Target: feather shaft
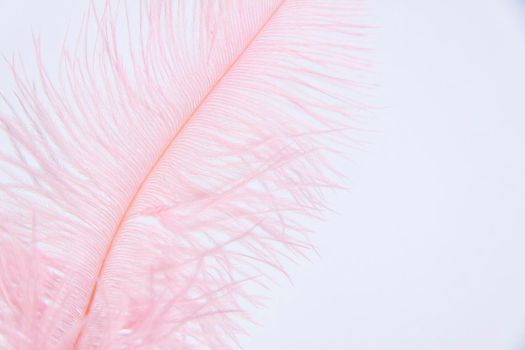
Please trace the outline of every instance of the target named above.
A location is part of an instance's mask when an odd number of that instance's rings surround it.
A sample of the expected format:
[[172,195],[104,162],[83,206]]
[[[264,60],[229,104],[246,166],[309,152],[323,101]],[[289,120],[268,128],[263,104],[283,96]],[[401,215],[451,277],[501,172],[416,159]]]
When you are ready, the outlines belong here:
[[[178,137],[185,129],[188,124],[206,102],[216,88],[241,58],[246,51],[257,37],[270,22],[271,20],[279,10],[286,0],[282,0],[271,13],[267,20],[263,23],[247,44],[219,78],[211,87],[206,94],[190,114],[185,119],[183,123],[172,138],[168,145],[162,151],[158,158],[145,175],[137,188],[122,215],[113,234],[101,261],[94,284],[91,290],[88,301],[83,313],[84,320],[88,317],[96,294],[98,281],[101,277],[105,268],[107,259],[122,227],[132,208],[139,194],[151,175],[157,168],[164,158],[167,152],[172,148]],[[82,335],[82,327],[75,341],[75,349]]]

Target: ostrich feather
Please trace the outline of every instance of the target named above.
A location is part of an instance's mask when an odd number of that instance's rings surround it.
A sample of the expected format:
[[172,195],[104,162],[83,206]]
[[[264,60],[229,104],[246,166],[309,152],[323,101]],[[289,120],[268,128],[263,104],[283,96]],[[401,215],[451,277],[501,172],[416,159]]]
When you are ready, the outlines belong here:
[[251,304],[258,304],[274,270],[286,273],[286,260],[304,255],[310,248],[306,218],[319,217],[324,208],[323,189],[341,187],[334,154],[343,152],[345,131],[351,127],[350,120],[365,106],[354,101],[362,72],[369,67],[360,44],[366,28],[359,24],[363,12],[360,0],[164,1],[151,0],[134,7],[132,3],[108,3],[90,8],[75,43],[64,44],[58,75],[49,74],[39,40],[35,38],[36,78],[27,77],[19,62],[9,61],[16,85],[13,98],[4,97],[0,120],[2,145],[0,161],[0,347],[10,349],[236,349]]

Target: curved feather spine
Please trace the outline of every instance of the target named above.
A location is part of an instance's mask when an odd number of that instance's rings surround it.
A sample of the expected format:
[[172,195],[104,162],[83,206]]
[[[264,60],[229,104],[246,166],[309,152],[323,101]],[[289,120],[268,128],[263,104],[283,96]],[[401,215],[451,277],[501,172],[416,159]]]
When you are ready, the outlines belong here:
[[[140,193],[145,183],[148,179],[151,173],[155,171],[159,164],[163,159],[165,155],[174,144],[179,136],[184,130],[187,125],[212,93],[222,80],[235,65],[259,34],[268,24],[275,15],[286,0],[282,0],[271,13],[268,19],[264,22],[244,48],[220,77],[211,87],[209,91],[190,114],[184,121],[171,140],[161,153],[157,160],[146,174],[132,197],[113,234],[101,262],[94,285],[93,285],[87,305],[83,314],[85,319],[87,318],[93,302],[97,287],[98,281],[103,272],[106,262],[112,247],[124,222],[129,213],[130,209],[134,204],[138,194]],[[75,348],[78,343],[82,333],[81,329],[75,343]]]

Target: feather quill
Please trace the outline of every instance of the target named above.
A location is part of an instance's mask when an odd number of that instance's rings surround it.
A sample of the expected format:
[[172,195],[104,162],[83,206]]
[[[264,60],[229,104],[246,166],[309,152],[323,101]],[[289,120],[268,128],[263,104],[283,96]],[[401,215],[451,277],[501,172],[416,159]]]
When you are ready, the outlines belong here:
[[323,209],[323,189],[340,186],[340,177],[329,153],[337,153],[351,117],[365,106],[352,100],[362,86],[359,75],[369,67],[362,55],[361,38],[367,29],[359,24],[363,11],[359,0],[143,1],[137,8],[125,2],[91,7],[75,46],[65,45],[58,77],[49,75],[36,39],[37,79],[26,78],[14,62],[10,62],[16,84],[14,99],[4,98],[5,106],[0,117],[1,137],[5,142],[0,157],[0,348],[13,349],[237,349],[248,305],[261,302],[253,286],[266,286],[272,270],[285,272],[285,260],[309,251],[307,217],[318,217]]

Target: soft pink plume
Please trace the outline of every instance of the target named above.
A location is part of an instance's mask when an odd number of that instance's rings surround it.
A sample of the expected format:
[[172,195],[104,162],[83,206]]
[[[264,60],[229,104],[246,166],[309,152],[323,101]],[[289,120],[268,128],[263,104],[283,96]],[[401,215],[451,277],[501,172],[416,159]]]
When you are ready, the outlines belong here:
[[356,0],[301,0],[233,1],[148,1],[133,9],[109,3],[89,12],[75,46],[65,45],[58,77],[48,75],[36,40],[38,75],[35,83],[12,64],[17,86],[14,99],[4,99],[0,133],[6,145],[0,154],[0,345],[9,349],[233,349],[246,321],[246,306],[260,301],[250,286],[266,286],[270,270],[284,271],[283,261],[305,253],[309,248],[304,217],[318,217],[323,208],[323,189],[341,185],[335,160],[351,118],[363,106],[354,101],[361,74],[368,66],[362,55],[362,4]]

